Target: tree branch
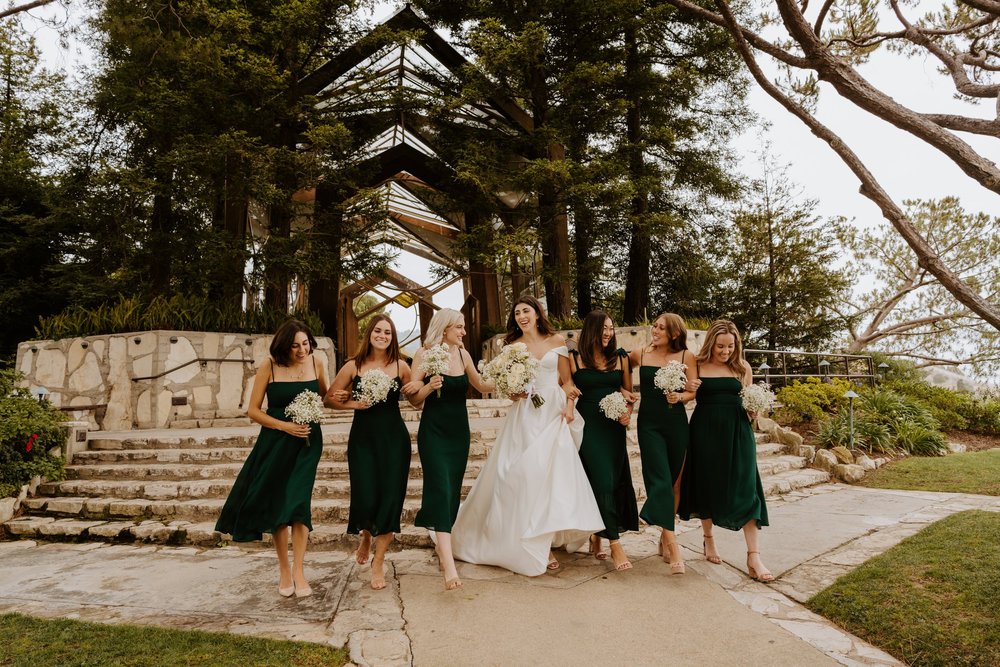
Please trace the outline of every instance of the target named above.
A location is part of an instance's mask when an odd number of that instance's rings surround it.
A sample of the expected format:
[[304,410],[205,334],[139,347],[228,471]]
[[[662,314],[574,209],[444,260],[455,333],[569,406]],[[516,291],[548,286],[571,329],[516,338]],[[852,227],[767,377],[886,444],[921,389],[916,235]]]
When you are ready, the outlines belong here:
[[56,0],[36,0],[29,2],[0,11],[0,20],[4,19],[10,16],[52,3]]

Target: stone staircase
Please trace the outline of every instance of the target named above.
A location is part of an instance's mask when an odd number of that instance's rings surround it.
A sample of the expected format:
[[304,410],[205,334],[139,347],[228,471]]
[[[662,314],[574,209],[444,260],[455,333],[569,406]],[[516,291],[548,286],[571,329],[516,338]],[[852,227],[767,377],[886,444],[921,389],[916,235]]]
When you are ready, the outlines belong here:
[[[249,425],[208,426],[214,420],[205,417],[203,426],[150,431],[90,432],[87,450],[76,454],[64,482],[42,483],[36,497],[26,500],[27,515],[3,524],[9,536],[39,539],[132,541],[210,546],[224,545],[228,537],[214,531],[214,522],[255,439],[259,427]],[[349,507],[349,487],[346,451],[351,415],[349,411],[330,411],[323,422],[324,448],[317,474],[312,506],[314,529],[310,539],[312,548],[337,548],[352,545],[355,538],[345,536]],[[758,434],[757,456],[765,494],[775,495],[829,481],[829,473],[806,467],[806,458],[788,454],[785,445],[769,441],[769,436]],[[463,489],[465,496],[483,466],[506,414],[508,402],[494,399],[468,400],[472,440]],[[426,531],[411,525],[420,504],[422,472],[415,442],[420,412],[407,404],[402,410],[412,441],[412,459],[400,541],[404,545],[430,545]],[[645,499],[638,446],[633,425],[627,438],[633,478],[640,504]]]

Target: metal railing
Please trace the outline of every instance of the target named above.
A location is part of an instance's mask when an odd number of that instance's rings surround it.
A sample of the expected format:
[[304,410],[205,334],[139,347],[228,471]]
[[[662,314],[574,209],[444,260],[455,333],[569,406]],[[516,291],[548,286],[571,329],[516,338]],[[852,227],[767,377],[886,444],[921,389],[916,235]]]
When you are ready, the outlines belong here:
[[204,365],[211,362],[227,363],[225,362],[254,364],[254,359],[241,358],[237,359],[231,358],[204,358],[198,357],[178,365],[170,369],[166,370],[154,375],[130,378],[132,381],[155,380],[195,363]]
[[810,377],[825,379],[839,378],[858,383],[864,382],[873,386],[880,377],[877,373],[872,356],[824,352],[805,352],[778,350],[744,349],[744,357],[752,367],[754,381],[763,381],[775,386],[784,386],[794,380],[803,380]]

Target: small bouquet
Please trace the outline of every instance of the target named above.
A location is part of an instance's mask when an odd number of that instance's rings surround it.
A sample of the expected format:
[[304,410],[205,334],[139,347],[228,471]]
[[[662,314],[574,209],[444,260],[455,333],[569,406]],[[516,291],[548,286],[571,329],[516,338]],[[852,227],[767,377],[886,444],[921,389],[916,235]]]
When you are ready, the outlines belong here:
[[768,384],[762,382],[757,384],[752,384],[742,389],[740,394],[744,408],[749,412],[756,414],[768,414],[773,407],[776,401],[776,396],[770,389]]
[[674,360],[669,362],[663,367],[657,370],[654,377],[654,385],[665,393],[672,392],[683,391],[687,380],[686,371],[688,366],[678,361]]
[[[429,348],[424,351],[419,369],[424,373],[425,379],[435,375],[445,375],[450,369],[450,352],[446,343],[443,343]],[[440,398],[441,394],[440,387],[437,391],[437,397]]]
[[537,376],[539,362],[528,351],[527,346],[523,343],[513,343],[504,347],[498,356],[482,367],[482,375],[484,379],[493,383],[497,394],[506,398],[513,394],[524,392],[530,396],[533,406],[537,408],[544,404],[544,399],[533,391],[533,384]]
[[394,380],[381,370],[377,369],[372,369],[360,375],[357,388],[354,393],[354,399],[373,405],[385,401],[393,385]]
[[[319,423],[322,419],[324,406],[322,397],[317,393],[310,390],[304,390],[295,397],[285,408],[285,415],[290,418],[293,423],[306,425],[305,424]],[[307,436],[306,439],[306,446],[310,444]]]
[[624,416],[628,414],[628,404],[624,396],[618,390],[602,398],[599,403],[599,407],[602,413],[610,419],[617,422]]

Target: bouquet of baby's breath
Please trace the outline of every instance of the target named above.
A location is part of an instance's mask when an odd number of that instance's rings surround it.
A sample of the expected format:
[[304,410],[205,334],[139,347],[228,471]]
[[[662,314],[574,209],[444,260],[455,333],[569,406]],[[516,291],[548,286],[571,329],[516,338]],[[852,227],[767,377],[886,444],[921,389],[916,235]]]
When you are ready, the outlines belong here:
[[[290,418],[292,422],[303,425],[315,423],[319,423],[322,419],[324,406],[322,397],[317,393],[310,390],[304,390],[297,395],[285,408],[285,415]],[[306,439],[306,446],[310,444],[307,436]]]
[[599,403],[599,407],[602,413],[610,419],[617,422],[624,416],[628,414],[628,404],[624,396],[618,390],[603,397]]
[[524,343],[513,343],[504,347],[498,355],[481,369],[482,375],[484,379],[493,383],[497,394],[505,398],[511,395],[526,392],[531,398],[532,404],[537,408],[544,404],[544,399],[533,391],[533,385],[537,376],[539,361],[532,357]]
[[380,369],[372,369],[360,375],[358,385],[354,393],[354,399],[372,405],[385,401],[393,385],[394,379],[390,377]]
[[673,392],[682,391],[685,386],[687,378],[686,374],[687,366],[679,361],[673,360],[657,370],[654,377],[654,382],[655,386],[665,392]]
[[[424,350],[419,368],[427,379],[435,375],[446,375],[450,369],[450,352],[446,343],[442,343]],[[440,387],[436,392],[439,399],[441,395]]]
[[745,387],[741,390],[740,394],[744,408],[748,411],[755,414],[766,414],[770,412],[776,401],[776,396],[770,389],[769,385],[762,382],[756,384],[752,384]]

